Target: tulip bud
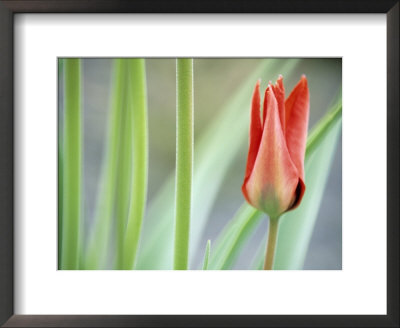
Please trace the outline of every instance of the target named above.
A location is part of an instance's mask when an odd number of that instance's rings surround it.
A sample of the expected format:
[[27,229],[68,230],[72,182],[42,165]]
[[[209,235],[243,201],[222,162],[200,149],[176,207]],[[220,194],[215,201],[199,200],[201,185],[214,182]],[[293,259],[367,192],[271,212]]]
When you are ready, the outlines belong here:
[[277,218],[284,213],[299,206],[305,191],[304,174],[304,161],[309,113],[309,92],[306,78],[304,74],[286,101],[282,75],[279,77],[275,85],[269,84],[265,92],[262,116],[260,110],[260,80],[256,84],[252,99],[250,127],[250,139],[246,170],[242,189],[245,199],[254,207],[266,213],[272,218]]

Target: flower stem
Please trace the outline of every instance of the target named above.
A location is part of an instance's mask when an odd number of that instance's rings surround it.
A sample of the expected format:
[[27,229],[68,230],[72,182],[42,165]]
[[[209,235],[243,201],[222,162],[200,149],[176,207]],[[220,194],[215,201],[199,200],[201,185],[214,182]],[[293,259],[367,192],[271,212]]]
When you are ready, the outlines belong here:
[[175,224],[174,266],[174,270],[188,270],[189,235],[191,210],[191,195],[192,175],[193,153],[193,59],[177,59],[177,139],[176,162]]
[[131,104],[127,109],[131,109],[132,127],[132,135],[133,141],[131,150],[133,155],[132,164],[133,162],[133,169],[131,179],[131,196],[123,248],[123,269],[129,270],[134,268],[137,251],[139,243],[143,218],[145,210],[147,190],[148,154],[148,135],[147,112],[146,87],[145,62],[144,59],[128,59],[128,77],[129,81],[128,85]]
[[279,225],[279,217],[277,218],[270,218],[269,223],[269,228],[267,246],[264,264],[264,270],[272,270],[273,268],[274,258],[275,254],[275,250],[277,242],[278,229]]
[[72,58],[64,60],[65,70],[65,96],[64,135],[64,164],[63,171],[64,177],[63,192],[62,239],[62,245],[61,256],[62,262],[61,269],[71,270],[78,269],[79,265],[79,252],[81,205],[82,153],[81,100],[81,64],[80,59],[73,59]]

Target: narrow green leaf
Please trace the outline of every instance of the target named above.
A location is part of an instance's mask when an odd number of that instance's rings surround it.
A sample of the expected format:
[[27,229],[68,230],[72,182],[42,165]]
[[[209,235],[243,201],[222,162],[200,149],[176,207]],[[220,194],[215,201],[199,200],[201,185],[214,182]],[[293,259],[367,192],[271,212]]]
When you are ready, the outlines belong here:
[[58,269],[62,269],[62,239],[63,231],[62,227],[63,221],[62,217],[63,215],[63,199],[64,195],[63,188],[64,190],[63,183],[63,158],[62,149],[59,141],[58,158]]
[[128,59],[128,68],[129,88],[128,93],[132,106],[131,114],[132,118],[133,140],[133,146],[131,150],[133,154],[133,171],[131,181],[131,198],[129,206],[129,211],[124,242],[123,253],[123,269],[128,270],[134,268],[139,244],[147,196],[148,162],[148,131],[147,108],[147,97],[145,63],[144,59]]
[[129,210],[131,186],[132,174],[132,144],[133,140],[132,117],[132,113],[134,109],[130,100],[128,77],[128,66],[125,61],[123,76],[122,97],[122,109],[120,127],[121,125],[119,140],[118,159],[117,182],[115,207],[116,235],[116,249],[115,268],[120,270],[123,269],[123,252],[126,227]]
[[[63,131],[64,133],[63,124],[64,118],[63,111],[59,110],[58,113],[58,269],[61,269],[62,265],[62,258],[61,260],[62,252],[62,228],[63,202],[63,167],[63,162],[64,158],[63,154],[64,150],[64,140]],[[63,65],[62,63],[63,59],[58,59],[58,69],[59,89],[59,93],[63,92],[62,91],[60,85],[63,85],[60,83],[63,77]],[[62,108],[62,104],[59,102],[59,108]]]
[[96,203],[94,218],[94,226],[91,231],[87,252],[86,251],[85,269],[93,270],[94,269],[105,268],[110,239],[112,228],[112,222],[115,198],[117,165],[118,156],[119,134],[121,126],[121,120],[122,106],[124,77],[123,73],[126,69],[123,59],[115,59],[113,65],[113,84],[112,99],[109,123],[102,170]]
[[216,247],[211,257],[209,268],[216,270],[223,270],[230,269],[240,253],[244,244],[252,233],[257,227],[261,221],[262,218],[265,214],[257,210],[246,203],[243,203],[234,218],[230,221],[221,234],[216,243]]
[[318,147],[315,143],[310,144],[315,148],[308,154],[305,166],[305,174],[307,190],[300,206],[296,210],[289,212],[281,217],[274,267],[277,270],[298,270],[303,268],[305,258],[314,227],[327,179],[328,178],[333,157],[335,153],[337,141],[341,130],[341,117],[338,113],[339,118],[335,119],[333,124],[326,125],[326,129],[319,133]]
[[267,234],[265,234],[265,239],[264,237],[259,245],[259,246],[255,256],[250,267],[251,269],[256,270],[262,270],[263,268],[265,256],[267,239]]
[[211,241],[209,239],[207,242],[204,258],[203,263],[203,268],[201,269],[205,270],[208,270],[208,265],[210,254]]
[[62,262],[62,269],[72,270],[79,269],[80,229],[82,210],[81,198],[82,190],[82,125],[81,120],[82,116],[81,99],[81,64],[80,59],[70,58],[64,60],[64,76],[65,80],[64,107],[65,111],[64,118],[64,140],[63,185],[63,194],[62,237],[62,252],[61,256]]
[[326,136],[326,135],[330,130],[337,122],[337,121],[341,120],[342,105],[340,100],[336,105],[334,105],[332,110],[329,111],[327,115],[324,116],[312,130],[307,138],[306,157],[311,155],[321,143]]

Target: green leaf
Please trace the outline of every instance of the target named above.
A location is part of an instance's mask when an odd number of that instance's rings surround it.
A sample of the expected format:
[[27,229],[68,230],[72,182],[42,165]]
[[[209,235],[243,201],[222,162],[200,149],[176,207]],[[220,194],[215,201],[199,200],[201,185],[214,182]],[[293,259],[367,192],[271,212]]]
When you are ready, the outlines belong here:
[[342,107],[341,100],[335,105],[333,106],[333,110],[330,110],[327,115],[324,116],[320,121],[313,129],[309,135],[307,139],[306,153],[306,157],[310,156],[316,149],[321,143],[326,136],[327,132],[341,119],[341,115]]
[[122,79],[121,107],[119,139],[117,144],[118,148],[116,183],[115,212],[116,234],[115,238],[116,240],[116,255],[114,261],[114,267],[119,270],[123,269],[123,247],[130,202],[133,156],[133,150],[132,146],[133,136],[132,120],[134,108],[132,102],[128,96],[130,92],[128,82],[128,69],[126,63],[125,64]]
[[[62,228],[63,200],[63,164],[64,158],[63,154],[64,150],[63,143],[64,143],[63,122],[64,118],[63,117],[64,112],[61,110],[59,110],[58,115],[58,269],[61,270],[62,258]],[[58,69],[59,89],[59,93],[63,92],[61,87],[63,78],[63,59],[58,59]],[[59,99],[59,108],[63,108],[61,102]]]
[[308,146],[313,146],[312,151],[307,151],[307,159],[305,165],[305,174],[307,190],[302,201],[300,206],[295,210],[288,213],[281,217],[274,265],[274,269],[279,270],[299,270],[303,268],[304,262],[314,227],[327,180],[330,172],[330,168],[336,148],[337,143],[341,130],[341,105],[340,109],[336,111],[336,115],[332,116],[329,124],[325,124],[325,130],[320,130],[316,129],[315,135],[311,134]]
[[82,112],[81,89],[81,59],[69,58],[64,60],[64,86],[65,90],[64,97],[64,122],[63,157],[62,170],[63,176],[62,180],[63,194],[62,207],[63,211],[62,216],[62,248],[61,253],[62,265],[62,269],[73,270],[79,268],[79,259],[81,231],[82,205],[82,145]]
[[233,219],[228,224],[218,238],[216,244],[217,245],[210,260],[210,269],[218,270],[222,269],[223,270],[230,269],[239,255],[243,245],[251,234],[258,226],[261,221],[261,219],[265,214],[257,210],[246,203],[243,203]]
[[130,182],[131,188],[131,192],[128,213],[128,218],[126,224],[126,229],[123,246],[123,269],[133,269],[137,255],[147,197],[148,165],[148,143],[147,94],[145,64],[145,59],[132,58],[134,59],[127,59],[128,79],[128,85],[129,91],[127,95],[132,119],[132,143],[131,147],[132,157],[132,174]]
[[[291,60],[283,59],[268,59],[241,85],[222,111],[217,114],[202,135],[196,141],[194,152],[194,167],[192,197],[193,201],[192,208],[192,217],[190,231],[190,241],[189,254],[192,258],[194,253],[199,247],[199,243],[210,212],[227,171],[232,163],[234,158],[247,138],[248,134],[249,110],[250,99],[256,80],[261,77],[266,80],[279,74],[287,74],[294,69],[300,60],[295,59]],[[171,269],[173,254],[174,206],[174,176],[171,175],[149,206],[143,229],[143,238],[138,258],[137,269]],[[224,160],[220,161],[222,152]]]
[[90,235],[85,258],[85,265],[84,269],[105,269],[108,251],[110,244],[115,197],[115,193],[117,185],[117,176],[119,141],[119,135],[121,127],[121,120],[123,99],[124,73],[126,70],[126,62],[122,59],[115,59],[114,63],[112,101],[109,122],[106,148],[96,203],[94,218],[94,226]]
[[211,241],[209,239],[207,242],[204,258],[203,263],[203,270],[207,270],[208,268],[208,266],[210,254]]
[[250,267],[251,269],[256,270],[262,270],[263,268],[265,256],[267,240],[267,233],[264,238],[263,238],[261,242],[254,258]]

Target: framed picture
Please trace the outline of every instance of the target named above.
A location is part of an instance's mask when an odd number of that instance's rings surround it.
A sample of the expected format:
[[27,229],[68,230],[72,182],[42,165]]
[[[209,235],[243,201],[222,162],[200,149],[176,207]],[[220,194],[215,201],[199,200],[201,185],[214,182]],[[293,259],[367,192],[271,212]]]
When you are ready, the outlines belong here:
[[397,1],[307,2],[292,1],[211,3],[93,1],[88,3],[64,1],[16,1],[0,1],[1,87],[1,221],[0,322],[5,326],[268,326],[398,326],[398,220],[399,112],[398,91],[399,5]]
[[[59,58],[59,75],[58,151],[59,157],[59,208],[58,269],[63,270],[169,270],[183,266],[187,269],[228,270],[255,270],[272,263],[271,252],[264,252],[275,245],[266,240],[275,222],[277,230],[274,270],[341,270],[342,195],[341,190],[341,100],[342,58],[81,58]],[[249,131],[254,134],[254,120],[249,121],[251,96],[255,102],[251,112],[263,113],[263,136],[274,130],[272,116],[276,112],[290,112],[293,107],[303,120],[290,122],[290,115],[273,134],[289,136],[291,130],[301,134],[293,140],[302,139],[299,162],[304,166],[304,174],[295,171],[286,178],[294,182],[288,193],[290,200],[298,197],[298,206],[290,204],[279,217],[268,208],[264,210],[251,195],[253,187],[251,176],[273,165],[261,161],[245,179],[245,168],[253,164],[247,159]],[[181,251],[173,247],[187,231],[174,231],[175,217],[175,189],[180,190],[173,180],[180,175],[172,169],[181,156],[176,153],[175,79],[180,85],[175,68],[187,63],[193,80],[193,114],[187,125],[196,127],[191,134],[194,141],[180,148],[186,153],[193,152],[193,184],[187,194],[193,199],[179,200],[179,204],[191,203],[190,232],[187,255],[184,263],[174,263]],[[77,99],[76,124],[71,124],[72,90],[79,90],[82,100]],[[262,158],[263,149],[270,149],[261,138],[257,158]],[[75,208],[82,208],[78,223],[69,219],[78,216],[71,212]],[[81,178],[68,171],[72,165],[78,165]],[[317,223],[316,239],[305,238]],[[284,101],[281,108],[272,106],[279,95]],[[277,76],[276,84],[268,84],[268,76]],[[222,88],[219,78],[232,81]],[[308,139],[317,141],[306,144],[305,136],[308,129]],[[293,146],[291,139],[287,139],[288,150]],[[74,139],[78,131],[81,141]],[[301,187],[299,196],[293,191]],[[183,177],[184,182],[190,181],[191,177]],[[212,176],[212,182],[202,176]],[[230,132],[234,126],[236,131],[233,136]],[[75,140],[77,146],[68,147]],[[142,203],[138,206],[138,194]],[[277,180],[274,189],[279,189]],[[279,174],[271,171],[270,176]]]

